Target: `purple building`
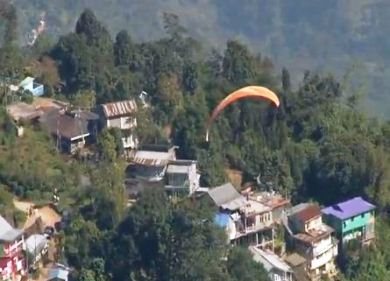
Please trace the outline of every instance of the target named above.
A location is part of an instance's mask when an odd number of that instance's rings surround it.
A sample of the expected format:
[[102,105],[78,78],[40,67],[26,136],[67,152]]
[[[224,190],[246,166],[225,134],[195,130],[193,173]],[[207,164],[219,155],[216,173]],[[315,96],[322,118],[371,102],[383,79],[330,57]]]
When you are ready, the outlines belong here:
[[360,241],[363,245],[371,242],[375,237],[375,206],[364,200],[360,197],[356,197],[351,199],[322,209],[323,214],[326,222],[335,229],[339,240],[343,244],[354,239]]

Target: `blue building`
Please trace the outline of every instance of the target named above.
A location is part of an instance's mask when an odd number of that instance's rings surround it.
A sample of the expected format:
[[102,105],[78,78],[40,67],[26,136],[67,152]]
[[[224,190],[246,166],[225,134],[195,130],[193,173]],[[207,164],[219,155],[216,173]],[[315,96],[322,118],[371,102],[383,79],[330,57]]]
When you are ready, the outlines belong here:
[[31,92],[33,96],[38,97],[43,95],[44,93],[44,86],[41,84],[34,82],[35,78],[30,77],[26,77],[23,81],[20,82],[19,87],[20,89],[21,87],[24,91],[28,91]]

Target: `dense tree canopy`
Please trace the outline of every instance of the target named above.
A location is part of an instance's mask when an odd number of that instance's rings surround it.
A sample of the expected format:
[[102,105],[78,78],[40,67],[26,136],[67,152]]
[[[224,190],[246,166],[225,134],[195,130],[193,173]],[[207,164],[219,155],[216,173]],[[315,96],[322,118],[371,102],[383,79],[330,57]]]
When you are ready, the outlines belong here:
[[[0,55],[1,72],[12,77],[23,78],[23,65],[38,65],[37,78],[53,91],[49,95],[73,102],[77,107],[92,108],[98,103],[126,99],[135,99],[139,106],[137,131],[141,143],[171,143],[179,146],[178,157],[188,159],[198,159],[202,186],[215,186],[226,181],[225,169],[232,168],[243,172],[245,180],[251,180],[259,175],[263,184],[291,196],[294,202],[314,200],[322,204],[332,204],[355,195],[360,195],[373,201],[378,207],[378,216],[383,217],[379,237],[386,241],[389,224],[385,218],[390,202],[389,184],[390,180],[390,124],[369,118],[359,111],[357,96],[345,92],[342,84],[331,75],[307,72],[298,87],[293,87],[288,69],[277,74],[270,59],[260,54],[255,54],[238,40],[228,41],[223,52],[213,51],[206,56],[201,44],[190,37],[175,14],[164,14],[166,36],[158,40],[138,43],[125,31],[120,31],[113,40],[105,27],[90,10],[85,10],[77,21],[75,31],[63,36],[51,47],[39,54],[21,48],[4,46]],[[0,212],[11,192],[24,198],[49,200],[55,187],[61,194],[60,206],[71,210],[72,221],[65,231],[65,253],[79,280],[189,281],[198,280],[267,280],[263,267],[254,263],[246,250],[238,249],[231,250],[226,246],[224,233],[212,223],[213,210],[203,201],[184,199],[174,203],[160,190],[146,190],[136,204],[129,209],[124,187],[125,166],[120,156],[123,150],[120,131],[116,130],[103,130],[98,137],[96,148],[101,157],[97,163],[66,159],[58,153],[51,138],[38,126],[27,125],[24,138],[16,138],[14,123],[6,113],[4,106],[11,101],[6,86],[0,89],[0,187],[6,186],[7,192],[0,193]],[[214,106],[231,91],[248,84],[264,85],[275,91],[282,101],[279,110],[264,103],[253,101],[238,102],[224,110],[211,130],[211,142],[204,142],[206,120]],[[361,258],[345,261],[345,276],[354,281],[377,279],[387,274],[390,255],[383,246],[379,252],[369,249]],[[147,94],[147,105],[143,104],[138,96],[144,90]],[[80,178],[89,178],[89,184],[81,184]]]

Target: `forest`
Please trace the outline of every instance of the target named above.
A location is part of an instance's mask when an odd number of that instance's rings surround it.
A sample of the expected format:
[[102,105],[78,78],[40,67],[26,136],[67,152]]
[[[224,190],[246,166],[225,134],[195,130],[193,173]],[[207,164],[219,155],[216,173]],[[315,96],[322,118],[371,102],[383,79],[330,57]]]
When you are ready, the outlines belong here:
[[[332,204],[356,195],[369,199],[377,206],[377,247],[365,250],[356,258],[345,261],[342,279],[350,281],[385,280],[390,271],[390,254],[388,246],[390,223],[387,217],[390,201],[390,123],[367,115],[361,111],[361,94],[347,91],[344,84],[332,75],[307,70],[297,86],[290,80],[294,72],[285,67],[280,72],[269,55],[253,51],[239,40],[228,40],[221,51],[211,49],[190,35],[175,13],[163,13],[162,18],[164,32],[159,39],[140,42],[124,29],[113,35],[91,10],[84,10],[75,24],[74,30],[55,39],[42,35],[33,47],[20,47],[15,25],[18,21],[15,7],[9,6],[4,13],[5,38],[0,50],[0,76],[20,79],[28,74],[38,78],[46,87],[48,96],[89,107],[100,103],[137,97],[142,90],[149,94],[152,112],[139,111],[139,133],[142,143],[171,143],[179,146],[178,156],[185,159],[198,159],[204,186],[215,186],[228,180],[224,169],[229,168],[243,171],[244,181],[250,181],[259,174],[271,179],[276,190],[291,197],[294,203],[311,200],[324,204]],[[263,268],[253,261],[246,250],[237,248],[231,250],[226,247],[224,233],[211,223],[213,210],[206,202],[187,200],[173,203],[160,191],[147,190],[134,207],[126,210],[123,195],[124,164],[115,143],[115,136],[107,132],[98,139],[98,149],[108,157],[93,166],[74,159],[65,159],[57,153],[49,136],[35,127],[27,127],[26,137],[16,139],[4,108],[7,98],[1,89],[0,117],[0,211],[9,208],[9,198],[14,195],[31,199],[49,199],[53,188],[58,188],[62,199],[60,207],[71,213],[71,223],[63,232],[65,244],[63,256],[76,270],[74,278],[84,281],[157,280],[177,281],[214,280],[268,280]],[[241,102],[230,107],[219,117],[211,132],[209,144],[204,142],[205,122],[210,112],[226,94],[242,86],[252,84],[266,86],[278,93],[282,105],[276,110],[261,103]],[[83,186],[79,180],[82,175],[89,175],[91,183]]]
[[372,115],[389,118],[389,114],[386,105],[389,100],[387,93],[390,87],[387,81],[389,62],[388,17],[390,6],[387,0],[346,0],[342,1],[332,0],[297,0],[292,3],[290,0],[246,0],[238,2],[233,0],[189,0],[183,1],[167,0],[163,1],[153,0],[143,1],[121,0],[88,0],[80,1],[70,0],[66,1],[56,0],[14,0],[17,7],[19,40],[25,42],[27,36],[37,25],[43,14],[46,22],[46,33],[55,38],[72,31],[79,15],[85,8],[91,8],[107,27],[111,34],[115,34],[124,29],[128,31],[136,42],[162,38],[164,33],[164,24],[162,18],[164,12],[178,14],[182,24],[194,38],[201,41],[203,45],[223,51],[226,40],[236,39],[244,43],[255,52],[264,52],[271,56],[277,68],[288,67],[291,71],[292,83],[297,86],[302,79],[305,70],[310,69],[333,73],[342,83],[349,86],[348,91],[358,92],[365,97],[360,107]]

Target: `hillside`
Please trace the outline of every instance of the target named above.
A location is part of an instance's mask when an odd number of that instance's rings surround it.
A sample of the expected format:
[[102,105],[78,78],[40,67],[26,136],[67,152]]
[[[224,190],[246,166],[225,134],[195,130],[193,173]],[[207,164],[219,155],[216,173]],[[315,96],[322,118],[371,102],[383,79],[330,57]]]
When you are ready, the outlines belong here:
[[[268,281],[264,268],[255,262],[247,250],[227,245],[227,233],[213,223],[218,207],[206,197],[191,196],[187,179],[176,187],[182,191],[171,193],[171,185],[162,180],[160,188],[146,184],[135,202],[123,183],[138,177],[128,166],[136,161],[125,157],[135,151],[126,151],[123,140],[136,133],[140,144],[175,144],[178,159],[197,160],[196,169],[201,175],[197,186],[213,188],[227,182],[234,174],[239,185],[256,179],[261,190],[270,189],[291,199],[292,204],[315,201],[322,206],[334,206],[339,202],[360,196],[376,205],[376,245],[360,251],[355,244],[348,245],[339,262],[340,280],[357,281],[385,280],[390,273],[389,228],[390,192],[390,122],[368,117],[359,110],[358,91],[351,95],[343,90],[346,82],[331,75],[306,72],[298,87],[291,87],[291,76],[300,77],[299,71],[275,70],[273,60],[250,50],[241,40],[229,40],[224,46],[224,52],[203,52],[211,44],[189,37],[174,14],[164,14],[164,29],[159,40],[148,39],[143,41],[124,31],[111,33],[94,13],[88,8],[79,15],[72,31],[50,42],[44,36],[31,48],[19,47],[15,31],[16,9],[0,5],[2,16],[8,20],[4,30],[7,44],[0,48],[0,76],[21,79],[30,74],[45,86],[45,96],[70,103],[74,113],[51,111],[38,121],[21,120],[10,111],[10,107],[21,106],[19,99],[37,111],[30,89],[11,92],[7,79],[0,86],[0,214],[7,215],[17,222],[23,222],[24,215],[13,209],[12,203],[15,196],[20,200],[37,203],[53,201],[65,219],[63,230],[56,234],[59,241],[58,260],[74,269],[70,280],[87,281],[194,281],[198,280],[253,281]],[[89,118],[81,117],[80,108],[98,112],[101,104],[131,100],[139,104],[138,110],[127,112],[128,117],[137,119],[136,128],[114,127],[99,130],[86,124]],[[224,97],[235,89],[254,84],[265,86],[276,93],[280,100],[278,108],[253,100],[238,102],[223,110],[210,125],[210,141],[205,142],[208,115]],[[70,135],[62,128],[64,115],[76,129],[85,124],[89,135],[98,135],[87,139],[85,129]],[[283,229],[276,229],[275,247],[284,245]],[[251,204],[245,204],[244,209],[231,214],[248,214],[244,222],[252,215]],[[271,218],[273,210],[263,205],[258,213],[263,216],[265,209]],[[56,131],[45,125],[50,118],[57,125]],[[270,230],[259,217],[261,232]],[[139,99],[141,91],[145,91],[147,106]],[[313,260],[312,250],[304,251],[308,259]],[[350,73],[355,80],[361,83],[361,75]],[[254,226],[249,223],[246,233],[251,234]],[[140,163],[161,161],[153,157]],[[17,136],[21,125],[24,129],[23,136]],[[320,218],[318,205],[313,216]],[[324,228],[315,230],[322,237]],[[370,240],[374,229],[370,221]],[[330,259],[335,259],[332,245]],[[64,153],[76,152],[73,157]],[[121,109],[115,111],[123,116]],[[334,244],[333,239],[324,238]]]
[[390,59],[389,48],[390,42],[387,35],[389,27],[387,16],[390,12],[390,3],[385,0],[348,0],[342,1],[330,0],[326,1],[318,0],[277,0],[273,1],[261,0],[246,0],[242,1],[228,0],[189,0],[185,1],[169,0],[162,1],[152,0],[142,1],[120,0],[94,0],[74,1],[14,0],[20,24],[19,29],[23,41],[27,33],[36,25],[41,15],[45,13],[48,33],[56,36],[69,32],[73,29],[78,16],[85,7],[91,8],[109,29],[112,34],[116,34],[120,29],[127,28],[134,39],[145,41],[163,36],[162,12],[171,12],[178,15],[183,26],[187,28],[193,36],[215,47],[222,48],[228,38],[236,38],[248,44],[254,50],[270,56],[277,65],[285,66],[294,73],[293,81],[301,81],[303,71],[307,69],[329,71],[336,74],[340,77],[353,71],[354,82],[349,80],[347,89],[368,96],[367,108],[373,115],[390,117],[385,107],[390,98],[386,94],[390,88],[390,83],[387,78]]

